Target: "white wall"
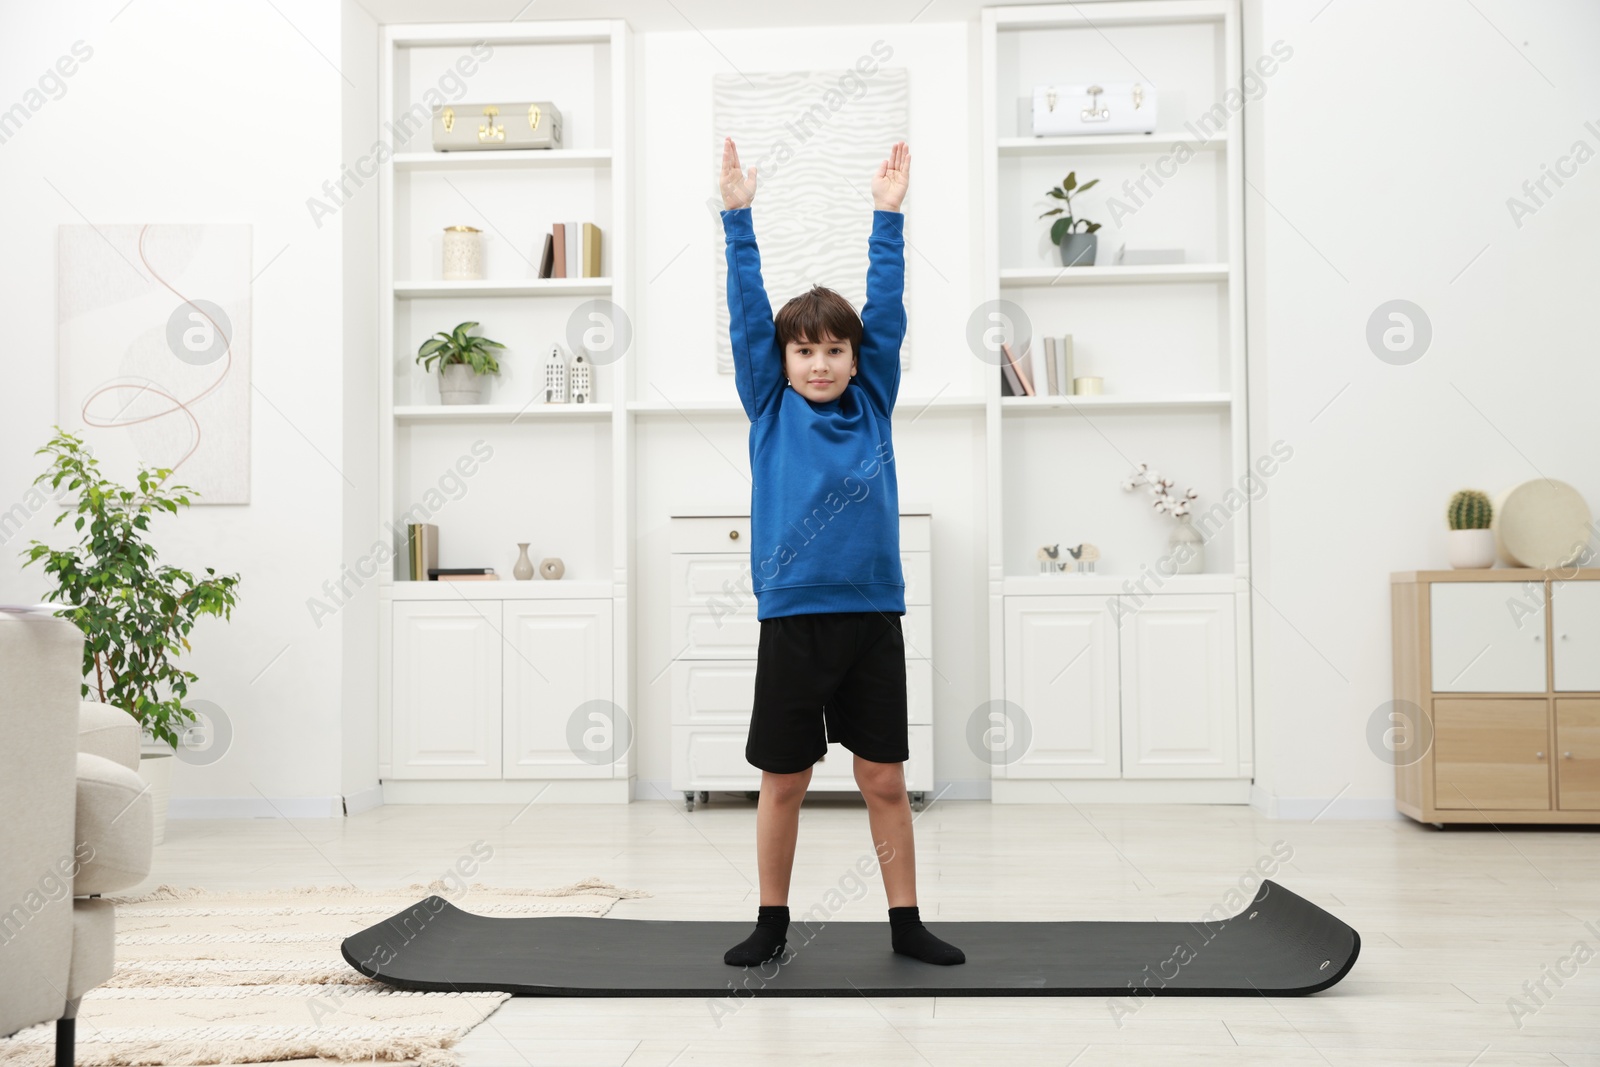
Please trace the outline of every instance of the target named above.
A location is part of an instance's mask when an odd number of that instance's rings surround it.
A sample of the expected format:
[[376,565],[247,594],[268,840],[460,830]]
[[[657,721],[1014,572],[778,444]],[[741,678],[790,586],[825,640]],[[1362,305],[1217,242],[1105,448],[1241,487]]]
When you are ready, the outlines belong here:
[[[1592,356],[1594,295],[1600,276],[1600,162],[1592,160],[1518,227],[1506,203],[1581,140],[1600,151],[1599,81],[1600,7],[1578,0],[1537,4],[1296,0],[1247,0],[1245,55],[1251,62],[1281,38],[1295,50],[1247,110],[1247,252],[1254,454],[1278,438],[1294,446],[1254,513],[1255,659],[1259,797],[1270,811],[1311,818],[1337,797],[1328,816],[1393,813],[1393,770],[1365,742],[1368,719],[1392,694],[1388,580],[1391,571],[1446,568],[1444,506],[1454,489],[1477,486],[1491,493],[1541,475],[1568,482],[1600,507],[1600,466],[1594,458],[1593,399],[1600,390],[1600,363]],[[1433,323],[1432,345],[1417,362],[1397,367],[1377,359],[1364,340],[1367,319],[1379,305],[1394,298],[1415,301]]]
[[[343,560],[360,561],[384,532],[377,512],[378,368],[378,279],[372,252],[378,241],[378,200],[375,187],[348,199],[340,211],[343,245],[343,469],[345,477],[341,538]],[[351,812],[382,803],[378,777],[377,669],[378,599],[370,592],[350,598],[340,610],[343,656],[339,791]],[[341,0],[341,71],[358,89],[342,84],[342,160],[360,160],[370,152],[378,122],[380,27],[357,0]]]
[[[204,619],[190,636],[195,650],[180,661],[201,678],[190,694],[219,704],[231,721],[234,742],[226,756],[210,766],[178,765],[174,779],[173,815],[187,812],[184,797],[233,798],[207,810],[260,815],[336,813],[341,781],[341,640],[339,624],[315,628],[303,601],[326,579],[338,577],[341,559],[340,507],[347,489],[341,374],[343,251],[339,223],[314,226],[304,201],[340,171],[340,6],[308,0],[279,0],[275,6],[113,0],[85,5],[5,4],[0,40],[0,109],[16,103],[80,39],[92,55],[0,147],[0,202],[6,203],[6,254],[0,258],[0,296],[10,353],[0,403],[0,511],[22,500],[43,459],[32,455],[56,422],[56,245],[58,224],[221,221],[252,223],[254,264],[251,504],[194,507],[153,527],[153,539],[167,563],[242,574],[232,621]],[[53,504],[35,514],[0,545],[0,602],[36,602],[50,584],[37,566],[23,571],[15,553],[34,537],[65,545],[70,525],[50,530]]]

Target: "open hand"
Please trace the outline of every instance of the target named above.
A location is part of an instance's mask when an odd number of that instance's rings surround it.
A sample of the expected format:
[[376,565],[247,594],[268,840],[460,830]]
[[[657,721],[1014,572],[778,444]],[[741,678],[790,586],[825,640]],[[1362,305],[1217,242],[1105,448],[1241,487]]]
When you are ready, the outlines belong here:
[[899,211],[908,186],[910,153],[907,144],[901,140],[893,145],[890,158],[880,163],[872,180],[872,194],[876,210]]
[[756,166],[750,166],[747,176],[742,172],[736,147],[731,137],[725,137],[720,175],[720,185],[726,210],[735,210],[750,206],[756,189]]

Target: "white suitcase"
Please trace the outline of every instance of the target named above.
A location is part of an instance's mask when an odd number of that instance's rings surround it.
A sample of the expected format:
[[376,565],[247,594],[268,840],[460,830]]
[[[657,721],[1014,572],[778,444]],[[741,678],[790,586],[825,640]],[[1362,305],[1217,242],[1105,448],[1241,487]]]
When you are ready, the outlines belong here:
[[1081,85],[1039,85],[1034,87],[1032,104],[1033,136],[1039,136],[1153,132],[1156,122],[1156,88],[1150,85],[1137,82],[1119,84],[1105,83]]

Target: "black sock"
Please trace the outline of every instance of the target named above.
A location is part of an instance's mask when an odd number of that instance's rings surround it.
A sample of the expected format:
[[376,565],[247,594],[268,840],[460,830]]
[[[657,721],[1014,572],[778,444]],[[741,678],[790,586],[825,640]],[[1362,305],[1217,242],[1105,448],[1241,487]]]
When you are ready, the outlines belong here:
[[782,952],[786,945],[786,934],[790,919],[788,905],[760,905],[758,909],[758,921],[754,932],[742,942],[726,951],[724,958],[726,964],[738,966],[754,966],[765,962]]
[[951,965],[965,963],[964,952],[937,937],[923,925],[920,919],[918,905],[903,907],[892,907],[888,909],[892,932],[892,945],[895,952],[913,957],[932,964]]

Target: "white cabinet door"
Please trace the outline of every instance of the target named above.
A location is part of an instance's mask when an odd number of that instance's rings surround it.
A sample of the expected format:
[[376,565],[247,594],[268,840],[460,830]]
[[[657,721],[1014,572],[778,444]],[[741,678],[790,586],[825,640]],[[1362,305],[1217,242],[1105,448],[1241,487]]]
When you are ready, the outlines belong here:
[[1142,604],[1125,596],[1120,626],[1122,773],[1127,778],[1234,777],[1238,771],[1234,598],[1227,594],[1172,594],[1147,598]]
[[393,759],[390,777],[397,779],[498,779],[501,775],[501,672],[500,605],[498,601],[401,602],[393,603],[392,714]]
[[1569,692],[1600,692],[1600,580],[1552,581],[1551,586],[1551,619],[1554,680],[1554,690]]
[[508,779],[547,778],[611,778],[612,764],[626,752],[619,744],[633,742],[632,723],[622,721],[625,712],[612,703],[612,602],[608,599],[503,601],[504,777]]
[[[1116,597],[1099,595],[1050,595],[1004,597],[1005,689],[1010,715],[1018,721],[1008,725],[994,707],[993,725],[980,731],[982,749],[987,750],[995,778],[1115,778],[1121,774],[1117,695],[1118,661],[1117,636],[1109,606]],[[967,735],[970,741],[975,728],[968,726]]]
[[1545,608],[1540,595],[1530,598],[1516,582],[1434,582],[1430,594],[1432,690],[1436,692],[1474,692],[1505,693],[1546,691],[1545,654]]

